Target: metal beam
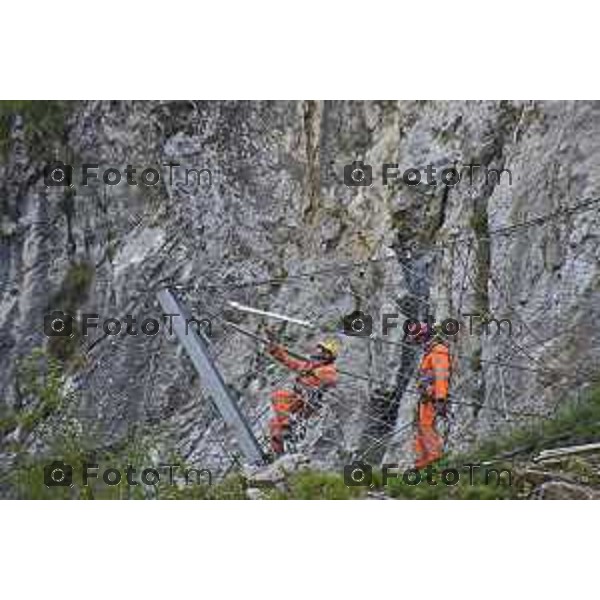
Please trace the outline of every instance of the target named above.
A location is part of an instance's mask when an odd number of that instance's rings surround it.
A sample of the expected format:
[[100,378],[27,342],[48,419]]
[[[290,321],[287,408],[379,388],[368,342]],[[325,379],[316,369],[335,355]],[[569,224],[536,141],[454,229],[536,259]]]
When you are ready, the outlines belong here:
[[177,300],[169,290],[165,288],[157,292],[157,298],[166,314],[172,315],[173,330],[184,347],[199,375],[204,388],[209,394],[215,406],[226,423],[234,433],[240,449],[248,462],[252,464],[260,463],[265,461],[265,456],[247,421],[241,413],[236,401],[229,392],[221,375],[209,354],[205,340],[195,330],[193,326],[186,327],[186,319],[190,318],[189,312],[181,301]]

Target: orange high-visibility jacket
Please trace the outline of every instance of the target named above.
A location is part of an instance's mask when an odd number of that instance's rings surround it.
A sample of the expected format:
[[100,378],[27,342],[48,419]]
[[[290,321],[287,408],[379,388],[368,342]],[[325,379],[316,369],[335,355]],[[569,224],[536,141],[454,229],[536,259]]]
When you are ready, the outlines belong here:
[[451,363],[449,351],[447,346],[441,343],[434,342],[432,346],[427,351],[423,357],[420,366],[420,371],[421,379],[425,385],[428,394],[435,400],[447,400],[449,389],[449,381],[451,369]]
[[322,388],[336,385],[338,378],[337,369],[334,362],[328,363],[317,361],[296,359],[290,356],[286,349],[281,346],[277,346],[270,351],[271,355],[287,367],[299,373],[296,381],[302,385],[311,388]]

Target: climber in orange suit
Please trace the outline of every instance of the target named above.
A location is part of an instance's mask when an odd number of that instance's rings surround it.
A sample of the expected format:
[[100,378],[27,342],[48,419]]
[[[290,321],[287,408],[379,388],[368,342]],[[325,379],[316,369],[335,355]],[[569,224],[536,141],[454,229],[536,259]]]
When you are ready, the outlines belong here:
[[439,416],[446,417],[451,369],[451,358],[448,348],[437,326],[430,330],[427,324],[422,323],[418,332],[413,337],[414,341],[423,343],[425,347],[425,352],[420,364],[417,384],[420,390],[421,395],[418,406],[417,431],[415,442],[415,450],[416,454],[415,467],[420,470],[441,457],[444,443],[443,439],[436,429],[436,421]]
[[273,392],[271,397],[274,414],[270,421],[270,431],[271,447],[274,455],[281,455],[284,451],[284,437],[290,426],[290,415],[298,413],[308,417],[313,408],[308,404],[312,395],[337,384],[338,375],[335,363],[338,353],[338,345],[333,339],[317,344],[318,353],[309,360],[293,358],[284,347],[274,344],[269,347],[268,352],[276,359],[290,369],[298,373],[292,390],[279,389]]

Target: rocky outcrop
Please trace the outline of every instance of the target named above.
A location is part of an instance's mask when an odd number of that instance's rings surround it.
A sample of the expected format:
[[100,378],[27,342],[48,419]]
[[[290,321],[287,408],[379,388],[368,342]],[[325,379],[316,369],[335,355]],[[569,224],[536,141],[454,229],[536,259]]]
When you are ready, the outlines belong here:
[[[24,401],[15,382],[19,359],[42,345],[66,363],[80,427],[89,448],[118,444],[135,428],[149,433],[159,453],[180,452],[189,461],[226,472],[237,447],[213,412],[191,365],[170,335],[106,336],[100,328],[70,346],[43,335],[44,314],[55,309],[118,318],[130,314],[139,319],[160,314],[153,292],[166,282],[176,287],[198,318],[217,314],[257,332],[265,323],[230,310],[228,299],[311,320],[323,331],[335,331],[342,316],[358,309],[370,313],[379,335],[383,313],[422,317],[429,312],[441,319],[472,313],[511,319],[514,336],[487,334],[478,326],[467,336],[468,318],[454,347],[457,356],[453,392],[456,402],[450,444],[458,450],[521,420],[520,413],[550,414],[594,377],[600,351],[599,304],[599,215],[594,207],[504,234],[495,231],[600,195],[600,108],[595,102],[189,102],[82,102],[70,106],[63,137],[49,144],[53,155],[38,156],[27,143],[25,118],[11,119],[10,150],[0,164],[0,381],[3,405],[17,411]],[[301,450],[315,459],[337,467],[354,455],[410,461],[407,430],[416,400],[412,378],[418,355],[404,345],[400,326],[382,338],[344,337],[340,367],[347,372]],[[269,393],[286,374],[268,361],[259,345],[212,320],[212,349],[225,377],[259,435],[265,431]],[[162,176],[159,185],[80,185],[70,188],[44,185],[43,164],[52,158],[71,163],[78,174],[87,162],[125,170],[126,164],[159,170]],[[479,163],[479,170],[454,186],[410,185],[400,179],[383,184],[383,164],[396,163],[400,173],[409,168],[446,168]],[[343,183],[344,165],[359,159],[373,166],[373,185],[349,187]],[[281,338],[305,353],[322,334],[288,325],[279,329]],[[169,162],[182,164],[170,178]],[[187,178],[184,169],[207,170]],[[12,433],[4,434],[4,452]]]

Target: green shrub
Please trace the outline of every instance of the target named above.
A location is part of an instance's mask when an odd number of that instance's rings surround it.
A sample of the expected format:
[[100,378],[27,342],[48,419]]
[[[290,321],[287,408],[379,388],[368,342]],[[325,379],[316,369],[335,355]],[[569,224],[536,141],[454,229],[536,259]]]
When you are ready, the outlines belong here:
[[64,406],[67,396],[63,391],[63,372],[61,364],[57,360],[40,349],[36,349],[20,362],[17,377],[19,384],[20,393],[28,399],[27,408],[11,416],[19,426],[28,432],[32,430],[56,411]]
[[[48,450],[41,456],[30,456],[18,443],[12,448],[17,454],[16,462],[6,481],[17,497],[27,499],[143,499],[147,497],[162,499],[246,499],[248,483],[240,473],[234,473],[214,485],[202,484],[171,486],[165,476],[152,488],[142,485],[130,486],[123,480],[119,486],[108,486],[98,479],[93,479],[87,487],[82,487],[80,474],[85,462],[98,464],[101,473],[107,465],[121,469],[127,465],[148,466],[154,464],[154,441],[157,437],[157,431],[132,430],[127,441],[119,448],[108,450],[92,450],[87,448],[77,422],[68,417],[69,395],[63,391],[63,367],[57,360],[41,351],[36,351],[22,363],[20,370],[20,386],[27,399],[26,409],[17,413],[2,413],[0,421],[0,428],[18,426],[42,438]],[[384,487],[379,469],[374,469],[372,487],[347,487],[341,472],[300,471],[289,474],[285,482],[285,490],[264,491],[265,499],[364,499],[369,491],[377,491],[396,499],[501,499],[518,498],[524,495],[523,487],[516,475],[508,486],[505,474],[499,483],[493,475],[486,483],[486,469],[512,470],[514,466],[507,460],[498,460],[498,455],[525,448],[525,456],[562,440],[576,441],[589,438],[597,439],[600,420],[600,388],[588,392],[581,402],[565,405],[552,419],[536,421],[514,430],[505,436],[488,441],[466,455],[448,456],[435,464],[437,485],[429,485],[422,471],[422,482],[417,485],[409,485],[399,477],[390,479]],[[44,484],[44,467],[57,458],[73,466],[77,482],[71,487],[47,488]],[[597,485],[596,472],[592,465],[576,457],[567,460],[569,471]],[[458,484],[453,486],[443,484],[441,471],[454,466],[461,475]],[[472,484],[464,464],[479,464],[485,461],[494,461],[490,466],[474,469]],[[169,463],[188,468],[182,458],[175,455],[169,458]],[[54,421],[57,412],[61,418]]]
[[471,458],[475,457],[479,460],[487,460],[522,449],[527,453],[535,453],[543,448],[567,442],[572,443],[584,442],[588,440],[600,438],[600,388],[594,388],[585,394],[580,403],[571,402],[562,406],[552,418],[538,418],[525,425],[514,429],[505,435],[484,442],[470,454]]
[[66,311],[74,311],[87,299],[87,295],[94,275],[94,268],[90,263],[82,261],[71,265],[65,275],[59,291],[54,297],[52,301],[54,306]]
[[74,103],[66,101],[40,101],[12,100],[10,101],[0,101],[0,156],[6,156],[10,149],[10,130],[13,119],[18,115],[23,118],[25,139],[30,153],[37,157],[43,157],[47,160],[52,160],[52,148],[57,142],[61,143],[66,140],[66,122]]
[[[473,469],[473,479],[471,484],[468,470],[463,467],[463,463],[455,463],[454,467],[450,463],[446,464],[436,464],[432,482],[428,484],[425,472],[421,472],[422,478],[418,485],[409,485],[399,478],[389,480],[386,491],[389,496],[400,499],[419,499],[423,500],[438,499],[505,499],[518,497],[518,489],[513,485],[509,485],[505,473],[499,483],[491,474],[488,474],[488,482],[485,481],[486,472],[485,468]],[[446,485],[443,481],[441,476],[442,470],[454,468],[459,472],[459,479],[456,485]],[[494,468],[500,470],[508,467],[495,465]]]
[[488,231],[488,216],[486,210],[478,210],[473,212],[469,222],[470,226],[473,230],[478,236],[483,236],[487,235]]
[[[94,276],[94,265],[84,261],[72,263],[67,271],[57,293],[51,299],[47,307],[46,312],[58,310],[74,316],[81,305],[86,301]],[[81,329],[74,324],[74,336],[56,336],[48,338],[48,348],[51,355],[64,363],[77,362],[80,339],[77,332]]]
[[364,488],[354,487],[347,487],[344,482],[342,475],[337,473],[310,471],[307,470],[292,474],[286,482],[288,490],[284,492],[278,491],[273,491],[268,497],[271,499],[302,499],[306,500],[315,499],[328,499],[343,500],[356,498],[364,494]]

